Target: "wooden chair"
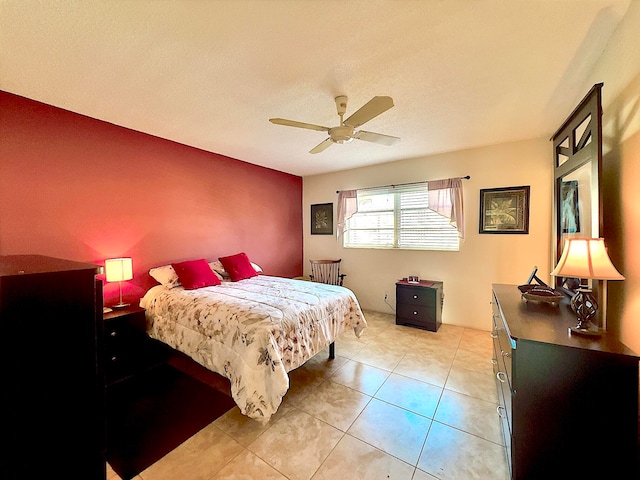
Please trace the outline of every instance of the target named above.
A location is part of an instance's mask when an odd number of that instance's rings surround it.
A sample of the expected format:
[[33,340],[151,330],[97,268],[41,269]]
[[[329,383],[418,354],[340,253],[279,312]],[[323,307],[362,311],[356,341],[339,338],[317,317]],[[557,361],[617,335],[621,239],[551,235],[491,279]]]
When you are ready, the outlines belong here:
[[342,286],[343,284],[343,280],[346,274],[341,274],[340,271],[341,259],[336,260],[310,260],[311,268],[311,272],[310,276],[311,281]]

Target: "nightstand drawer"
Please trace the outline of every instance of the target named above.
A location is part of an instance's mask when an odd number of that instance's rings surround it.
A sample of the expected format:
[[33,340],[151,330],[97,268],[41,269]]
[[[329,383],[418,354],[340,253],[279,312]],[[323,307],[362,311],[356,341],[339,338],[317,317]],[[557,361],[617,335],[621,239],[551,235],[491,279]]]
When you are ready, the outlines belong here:
[[145,334],[145,320],[144,313],[139,314],[135,314],[105,322],[105,350],[108,354],[116,354],[120,355],[130,353],[134,350],[135,346]]
[[436,318],[436,311],[435,307],[428,307],[420,305],[398,304],[396,313],[397,317],[405,319],[413,323],[417,322],[420,323],[427,323],[427,322],[435,324]]
[[397,303],[426,306],[435,308],[436,304],[436,289],[418,287],[402,286],[401,288],[397,288]]

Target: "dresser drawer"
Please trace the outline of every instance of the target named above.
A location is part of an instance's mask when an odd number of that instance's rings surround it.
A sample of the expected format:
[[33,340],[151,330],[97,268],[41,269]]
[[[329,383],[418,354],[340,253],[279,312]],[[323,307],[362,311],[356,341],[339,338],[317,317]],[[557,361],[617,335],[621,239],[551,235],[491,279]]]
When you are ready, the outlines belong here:
[[[508,458],[510,459],[511,440],[513,415],[512,410],[513,391],[512,387],[511,368],[511,356],[512,352],[505,326],[495,299],[492,303],[493,310],[492,313],[492,331],[491,336],[493,339],[493,359],[494,373],[496,380],[499,406],[498,413],[501,419],[501,423],[506,447],[508,452]],[[504,347],[505,343],[510,346]]]
[[500,418],[500,421],[505,443],[505,445],[509,446],[511,441],[512,423],[511,390],[503,388],[505,384],[499,381],[499,372],[504,371],[500,369],[499,362],[494,355],[493,366],[494,375],[496,378],[497,395],[499,407],[498,407],[497,412]]
[[[509,425],[511,424],[512,414],[512,396],[511,379],[506,372],[505,364],[499,357],[501,350],[494,353],[498,358],[495,366],[496,372],[496,379],[498,387],[502,394],[501,403],[505,410]],[[494,344],[494,349],[496,349],[496,344]]]
[[496,357],[506,375],[511,389],[513,384],[512,379],[512,367],[513,345],[511,340],[507,332],[506,326],[495,301],[494,300],[492,313],[493,319],[493,330],[494,342],[497,346]]

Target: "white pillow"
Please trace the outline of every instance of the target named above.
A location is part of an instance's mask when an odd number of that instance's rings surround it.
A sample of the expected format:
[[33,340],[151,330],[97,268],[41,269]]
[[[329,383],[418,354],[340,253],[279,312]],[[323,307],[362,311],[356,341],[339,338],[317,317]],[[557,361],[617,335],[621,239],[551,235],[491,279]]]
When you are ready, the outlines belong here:
[[149,273],[152,277],[162,285],[170,289],[181,285],[180,281],[177,274],[174,269],[170,264],[165,266],[157,267],[150,270]]
[[[224,268],[220,261],[209,262],[209,265],[216,274],[224,279],[229,279],[229,275]],[[252,262],[250,262],[252,266],[257,273],[262,273],[262,268],[258,265]]]
[[229,278],[229,274],[226,271],[222,265],[220,261],[213,261],[215,262],[210,262],[209,265],[215,273],[224,278],[227,279]]

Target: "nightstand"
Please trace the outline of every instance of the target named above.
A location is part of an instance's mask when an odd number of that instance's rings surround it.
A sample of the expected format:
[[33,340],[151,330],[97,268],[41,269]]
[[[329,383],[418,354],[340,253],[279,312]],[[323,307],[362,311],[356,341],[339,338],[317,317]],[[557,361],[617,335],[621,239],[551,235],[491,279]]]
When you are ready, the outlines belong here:
[[412,283],[405,280],[401,280],[396,283],[396,324],[401,325],[413,326],[431,331],[437,331],[441,324],[441,312],[443,304],[443,282],[435,281],[422,280],[417,283]]
[[120,309],[114,309],[110,312],[103,314],[104,328],[104,351],[106,384],[110,385],[136,375],[159,364],[164,361],[163,350],[160,345],[156,344],[146,333],[146,325],[145,310],[138,306],[133,305]]

